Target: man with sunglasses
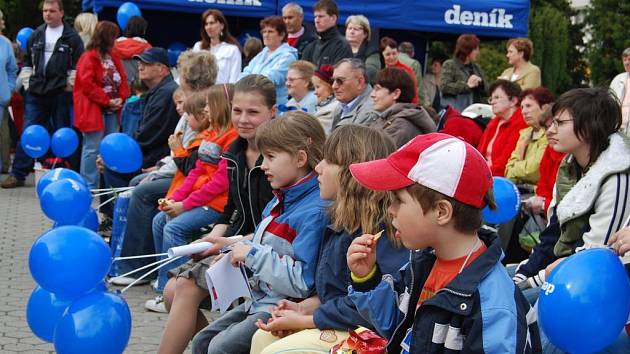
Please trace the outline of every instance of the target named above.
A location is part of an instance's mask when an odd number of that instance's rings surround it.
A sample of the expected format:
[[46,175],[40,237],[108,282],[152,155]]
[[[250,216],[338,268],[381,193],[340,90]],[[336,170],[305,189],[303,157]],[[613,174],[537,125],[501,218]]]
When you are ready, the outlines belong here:
[[342,125],[351,124],[368,125],[374,121],[378,116],[373,109],[373,103],[370,97],[372,88],[368,81],[364,63],[360,59],[348,58],[340,61],[335,67],[332,78],[333,82],[332,86],[336,99],[341,103],[333,113],[332,131]]

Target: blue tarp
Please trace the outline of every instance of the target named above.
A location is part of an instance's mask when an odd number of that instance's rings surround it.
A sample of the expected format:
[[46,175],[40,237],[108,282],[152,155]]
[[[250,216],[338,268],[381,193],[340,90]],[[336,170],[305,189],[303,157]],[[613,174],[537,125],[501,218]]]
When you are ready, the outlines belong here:
[[[529,0],[406,0],[338,0],[337,3],[341,13],[339,24],[344,24],[347,16],[354,14],[363,14],[369,19],[372,27],[377,28],[407,30],[435,33],[474,33],[479,35],[497,37],[526,37],[528,32]],[[232,16],[263,17],[281,13],[282,6],[291,0],[137,0],[133,1],[142,9],[188,12],[201,12],[208,8],[216,8],[221,10],[227,15]],[[83,0],[83,10],[95,8],[98,13],[103,7],[117,7],[125,1],[107,0]],[[306,20],[311,21],[313,17],[311,9],[315,0],[293,0],[304,7]]]

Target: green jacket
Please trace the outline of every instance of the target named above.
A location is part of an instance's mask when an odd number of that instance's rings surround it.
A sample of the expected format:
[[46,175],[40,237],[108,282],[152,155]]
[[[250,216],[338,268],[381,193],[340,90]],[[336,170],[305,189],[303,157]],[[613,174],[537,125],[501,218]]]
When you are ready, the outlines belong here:
[[[529,184],[536,185],[539,178],[539,167],[545,150],[548,144],[544,129],[541,129],[537,132],[533,132],[533,127],[529,127],[519,131],[519,139],[514,150],[511,155],[506,165],[505,177],[517,183]],[[525,155],[522,159],[520,148],[528,140],[530,140],[525,151]]]
[[[467,70],[466,65],[456,58],[445,60],[442,69],[442,73],[440,87],[442,94],[443,107],[449,104],[454,108],[461,112],[468,106],[474,103],[478,103],[473,97],[473,89],[468,87],[467,82],[470,75]],[[481,86],[477,92],[482,96],[486,94],[488,89],[488,83],[484,73],[480,66],[476,63],[472,63],[472,70],[474,74],[482,78]]]

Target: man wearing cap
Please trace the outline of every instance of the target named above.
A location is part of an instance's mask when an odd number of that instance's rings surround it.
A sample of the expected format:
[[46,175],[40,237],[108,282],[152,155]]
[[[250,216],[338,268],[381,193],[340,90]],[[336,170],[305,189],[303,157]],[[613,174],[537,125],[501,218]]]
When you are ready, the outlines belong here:
[[519,289],[513,284],[501,262],[503,255],[500,241],[495,232],[482,229],[481,211],[485,206],[495,209],[491,190],[493,182],[490,170],[483,156],[470,144],[446,134],[430,133],[415,138],[385,159],[349,165],[352,175],[360,184],[369,189],[394,192],[394,200],[388,209],[397,236],[405,247],[413,251],[401,278],[394,275],[383,275],[375,259],[377,238],[367,233],[354,239],[347,252],[347,260],[353,282],[348,295],[361,315],[370,322],[379,333],[389,339],[387,353],[440,353],[444,352],[509,353],[531,353],[542,352],[536,318],[528,313],[532,310]]
[[169,154],[168,138],[174,131],[180,117],[177,112],[172,96],[178,86],[170,73],[168,55],[165,49],[158,47],[146,49],[142,54],[134,56],[138,64],[139,78],[149,90],[144,97],[145,103],[143,114],[136,132],[135,137],[140,146],[143,153],[143,163],[142,168],[148,168],[153,166],[163,157]]
[[[63,2],[59,0],[44,0],[42,10],[44,23],[33,32],[27,41],[23,67],[19,75],[18,82],[25,90],[25,96],[24,129],[32,125],[41,125],[49,129],[53,132],[60,128],[71,126],[70,112],[72,101],[72,90],[77,62],[84,50],[83,42],[77,33],[67,24],[63,20],[64,15]],[[1,184],[1,188],[12,188],[24,186],[24,181],[33,167],[33,159],[26,155],[20,144],[17,144],[15,157],[13,162],[11,174]]]
[[[142,170],[152,167],[162,158],[169,154],[168,138],[173,132],[180,118],[177,112],[172,96],[178,86],[175,82],[170,72],[167,52],[164,48],[154,47],[146,50],[141,54],[134,57],[138,64],[138,77],[148,89],[143,98],[145,102],[142,116],[135,134],[135,139],[139,145],[143,154]],[[126,187],[134,176],[141,171],[128,174],[121,174],[105,168],[104,177],[106,187]],[[111,218],[112,212],[111,204],[107,204],[99,210]],[[100,157],[96,164],[102,164]]]

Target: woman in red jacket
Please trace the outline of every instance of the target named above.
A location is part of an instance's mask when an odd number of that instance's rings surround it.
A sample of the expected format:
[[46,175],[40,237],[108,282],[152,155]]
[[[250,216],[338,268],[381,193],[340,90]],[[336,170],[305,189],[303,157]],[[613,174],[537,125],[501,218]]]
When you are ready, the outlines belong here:
[[104,21],[98,23],[92,39],[88,45],[87,50],[79,59],[73,96],[74,108],[74,126],[83,133],[83,142],[80,173],[88,183],[90,188],[98,188],[99,182],[99,175],[96,165],[96,159],[100,142],[105,135],[119,131],[119,114],[125,99],[129,96],[130,92],[124,68],[120,58],[112,52],[115,39],[119,36],[118,26],[112,22]]
[[485,130],[477,147],[479,152],[485,157],[490,168],[493,176],[504,176],[506,164],[519,138],[519,134],[520,130],[528,127],[523,118],[519,104],[519,97],[521,93],[520,87],[513,82],[500,79],[494,82],[490,87],[491,95],[489,99],[495,117],[489,123]]

